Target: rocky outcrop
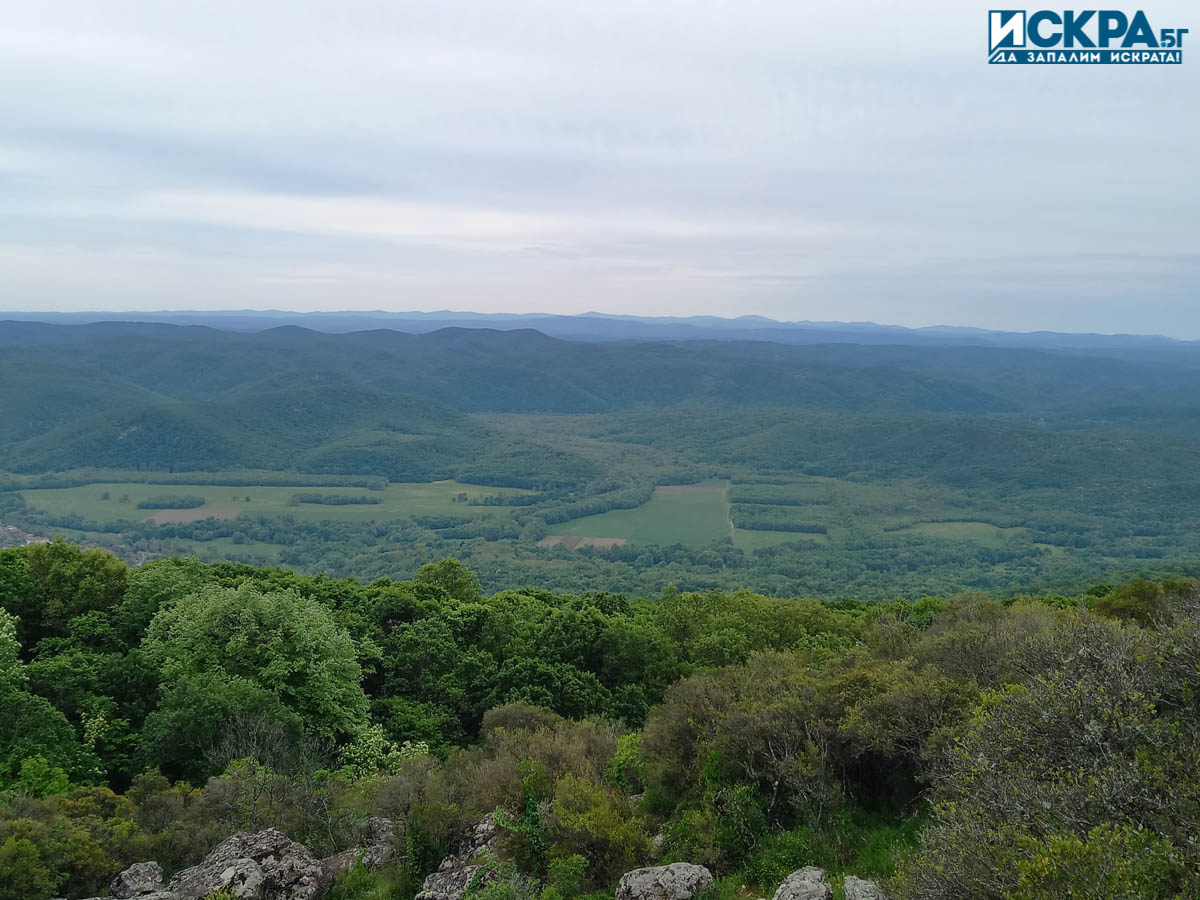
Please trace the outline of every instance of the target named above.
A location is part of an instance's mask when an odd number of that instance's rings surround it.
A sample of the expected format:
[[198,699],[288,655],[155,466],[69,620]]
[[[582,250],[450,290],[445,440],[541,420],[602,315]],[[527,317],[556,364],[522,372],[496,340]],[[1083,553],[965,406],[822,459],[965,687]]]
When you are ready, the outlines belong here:
[[833,890],[827,879],[825,870],[817,867],[808,866],[793,872],[781,883],[772,900],[833,900]]
[[616,890],[615,900],[691,900],[700,891],[713,883],[713,878],[709,870],[703,866],[687,863],[675,863],[670,865],[637,869],[623,875]]
[[471,884],[481,887],[499,878],[494,865],[480,865],[480,857],[489,857],[493,860],[497,857],[501,831],[490,813],[475,824],[464,838],[455,853],[445,858],[436,871],[427,876],[414,900],[461,900]]
[[415,900],[461,900],[471,885],[476,882],[480,887],[495,879],[490,871],[479,865],[465,865],[447,864],[454,857],[447,857],[437,871],[426,877],[422,885],[422,889],[416,896]]
[[293,841],[276,828],[259,832],[235,834],[220,844],[199,864],[175,874],[167,886],[167,893],[175,900],[198,900],[218,891],[224,891],[241,900],[320,900],[328,893],[333,881],[332,873],[302,845]]
[[843,883],[845,900],[889,900],[888,896],[875,882],[858,878],[854,876],[846,876]]
[[395,850],[394,823],[390,818],[372,817],[364,824],[359,837],[359,846],[334,855],[323,860],[323,865],[335,876],[346,873],[359,863],[369,869],[378,869],[388,864],[394,856]]
[[119,900],[130,900],[163,891],[163,869],[157,862],[150,861],[133,864],[115,877],[108,888],[110,896]]

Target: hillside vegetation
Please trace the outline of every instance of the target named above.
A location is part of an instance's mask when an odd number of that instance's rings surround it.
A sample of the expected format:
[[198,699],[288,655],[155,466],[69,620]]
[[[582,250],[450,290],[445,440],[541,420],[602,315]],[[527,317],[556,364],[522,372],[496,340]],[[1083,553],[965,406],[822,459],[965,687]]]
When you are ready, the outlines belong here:
[[0,898],[94,897],[126,864],[154,858],[169,874],[195,862],[230,833],[278,826],[323,857],[352,846],[360,822],[373,813],[393,822],[396,855],[382,870],[353,869],[333,890],[343,900],[410,897],[471,824],[492,813],[502,835],[495,864],[514,877],[467,894],[512,900],[608,896],[621,873],[648,862],[704,863],[718,876],[713,897],[760,896],[804,864],[879,879],[899,898],[1195,897],[1200,887],[1194,827],[1200,812],[1200,708],[1200,588],[1184,580],[1094,586],[1086,594],[1014,597],[1002,603],[979,594],[867,603],[773,598],[750,592],[666,593],[647,601],[605,592],[566,594],[533,588],[485,594],[471,571],[452,559],[424,566],[411,581],[356,581],[184,559],[161,560],[132,570],[107,553],[58,542],[0,553]]
[[[790,344],[740,340],[568,342],[523,328],[501,331],[455,327],[418,335],[382,330],[329,335],[288,325],[255,334],[165,324],[104,322],[92,325],[0,324],[0,522],[48,538],[60,533],[135,560],[178,554],[293,567],[338,576],[408,578],[423,564],[451,555],[469,561],[489,591],[535,583],[570,592],[597,586],[650,595],[673,583],[690,590],[752,588],[782,594],[885,596],[901,592],[1080,590],[1097,575],[1190,574],[1200,556],[1199,352],[1190,344],[1097,337],[1035,347],[967,345],[939,332],[910,345],[876,343],[884,334],[866,329],[862,343]],[[156,497],[205,498],[202,505],[147,515],[135,507]],[[656,486],[716,485],[718,494],[661,497]],[[353,503],[300,502],[303,495],[362,498]]]

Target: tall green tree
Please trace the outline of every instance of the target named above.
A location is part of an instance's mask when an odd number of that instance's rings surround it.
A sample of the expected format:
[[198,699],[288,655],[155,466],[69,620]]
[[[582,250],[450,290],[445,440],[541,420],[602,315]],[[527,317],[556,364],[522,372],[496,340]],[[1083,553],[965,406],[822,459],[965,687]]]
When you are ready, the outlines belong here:
[[203,758],[229,723],[243,717],[264,718],[291,725],[305,733],[332,739],[357,732],[366,723],[367,699],[360,684],[361,671],[353,638],[335,622],[332,612],[317,601],[292,591],[263,592],[247,584],[235,589],[210,585],[160,610],[151,623],[142,648],[161,666],[162,702],[146,721],[145,738],[152,757],[177,772],[183,761]]

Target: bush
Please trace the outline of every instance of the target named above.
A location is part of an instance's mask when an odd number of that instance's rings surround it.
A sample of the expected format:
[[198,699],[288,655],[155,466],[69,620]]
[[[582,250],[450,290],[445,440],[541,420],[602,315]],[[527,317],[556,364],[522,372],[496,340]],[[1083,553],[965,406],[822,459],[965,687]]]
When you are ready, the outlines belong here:
[[190,509],[202,507],[206,502],[205,497],[192,495],[183,495],[179,496],[160,496],[148,498],[137,503],[137,508],[150,510],[157,509]]
[[290,498],[289,504],[313,504],[338,506],[343,505],[366,505],[381,504],[381,498],[361,495],[340,495],[313,493],[297,493]]
[[1200,886],[1200,872],[1194,865],[1186,866],[1170,841],[1138,827],[1105,823],[1092,829],[1084,839],[1074,834],[1052,835],[1045,839],[1026,839],[1023,843],[1033,854],[1019,861],[1017,886],[1008,896],[1013,900],[1054,900],[1065,897],[1080,900],[1108,900],[1115,897],[1124,900],[1147,900],[1180,895],[1192,897]]
[[627,796],[616,789],[573,775],[566,775],[556,786],[550,810],[551,834],[555,847],[586,859],[589,883],[596,886],[607,886],[626,871],[637,866],[650,847],[650,830],[647,821],[635,812]]
[[55,883],[43,862],[37,846],[27,839],[10,837],[0,845],[0,871],[4,877],[0,881],[0,900],[42,900],[50,895],[54,889]]

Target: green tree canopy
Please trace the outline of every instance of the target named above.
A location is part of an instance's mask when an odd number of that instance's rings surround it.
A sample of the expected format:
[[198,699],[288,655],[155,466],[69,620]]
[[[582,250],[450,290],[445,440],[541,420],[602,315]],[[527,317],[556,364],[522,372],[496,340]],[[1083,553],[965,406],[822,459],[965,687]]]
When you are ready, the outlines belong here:
[[263,592],[247,584],[234,589],[210,585],[162,609],[152,621],[142,646],[161,666],[163,700],[146,722],[147,739],[166,762],[180,743],[201,750],[231,720],[249,714],[287,722],[310,734],[332,738],[356,732],[366,721],[367,699],[360,685],[361,672],[353,638],[335,622],[332,612],[317,601],[290,590]]

